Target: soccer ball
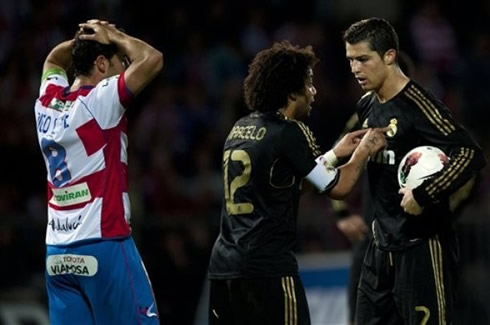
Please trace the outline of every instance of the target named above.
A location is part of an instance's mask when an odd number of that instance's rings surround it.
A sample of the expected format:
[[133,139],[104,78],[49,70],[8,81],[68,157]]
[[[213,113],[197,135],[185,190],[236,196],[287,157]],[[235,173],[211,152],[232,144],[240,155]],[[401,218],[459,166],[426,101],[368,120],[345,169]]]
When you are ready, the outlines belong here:
[[432,146],[421,146],[413,149],[407,153],[401,161],[398,168],[398,181],[401,188],[413,189],[420,185],[423,181],[432,177],[446,166],[449,161],[449,157],[439,148]]

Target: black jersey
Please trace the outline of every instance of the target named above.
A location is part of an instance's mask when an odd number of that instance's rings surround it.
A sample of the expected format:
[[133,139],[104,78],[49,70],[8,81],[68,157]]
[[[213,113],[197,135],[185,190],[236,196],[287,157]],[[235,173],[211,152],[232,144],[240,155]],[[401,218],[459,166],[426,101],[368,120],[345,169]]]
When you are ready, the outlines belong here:
[[224,198],[221,216],[221,229],[212,251],[209,268],[209,278],[216,279],[247,277],[260,277],[294,275],[298,272],[297,263],[293,251],[296,240],[296,223],[301,181],[316,166],[315,159],[320,153],[315,138],[307,126],[301,122],[288,119],[278,112],[274,113],[258,113],[254,112],[236,122],[225,142],[223,159]]
[[[381,247],[392,250],[401,249],[416,243],[421,238],[426,238],[442,231],[450,231],[452,219],[451,199],[453,194],[474,176],[485,164],[485,159],[478,145],[463,127],[454,120],[446,106],[414,81],[410,81],[395,97],[385,103],[380,103],[374,93],[368,93],[359,100],[357,107],[361,127],[385,127],[389,125],[391,129],[387,134],[387,148],[368,162],[369,189],[374,203],[374,220],[373,227],[374,235]],[[407,152],[420,145],[431,145],[442,149],[450,158],[449,165],[435,177],[427,180],[413,191],[414,197],[419,204],[424,207],[423,213],[417,216],[406,214],[400,206],[402,196],[398,194],[399,188],[397,173],[398,165]]]

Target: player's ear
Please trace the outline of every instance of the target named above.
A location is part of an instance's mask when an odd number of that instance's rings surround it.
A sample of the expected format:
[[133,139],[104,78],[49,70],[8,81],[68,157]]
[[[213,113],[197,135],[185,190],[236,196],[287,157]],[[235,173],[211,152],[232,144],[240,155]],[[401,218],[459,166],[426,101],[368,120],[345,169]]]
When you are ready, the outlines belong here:
[[397,55],[397,51],[393,49],[389,49],[389,50],[385,52],[384,57],[383,57],[385,62],[387,65],[391,65],[395,63],[396,55]]
[[107,70],[109,66],[109,60],[102,55],[99,55],[95,60],[95,67],[100,73],[104,74]]
[[290,93],[288,96],[288,100],[292,101],[296,101],[297,99],[297,94],[295,93]]

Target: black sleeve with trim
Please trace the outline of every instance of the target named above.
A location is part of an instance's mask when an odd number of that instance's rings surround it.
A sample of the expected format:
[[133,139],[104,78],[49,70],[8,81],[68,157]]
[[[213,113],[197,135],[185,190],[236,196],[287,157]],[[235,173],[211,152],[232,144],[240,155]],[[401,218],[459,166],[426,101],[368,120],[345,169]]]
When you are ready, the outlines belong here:
[[477,174],[479,170],[486,165],[486,160],[482,151],[478,144],[466,130],[459,123],[455,121],[447,107],[429,93],[424,92],[416,88],[410,88],[406,95],[414,102],[414,123],[417,134],[421,136],[428,144],[438,147],[444,151],[450,158],[448,166],[436,176],[427,180],[421,185],[413,190],[414,197],[418,204],[425,206],[429,204],[438,202],[441,198],[446,197],[455,192]]
[[299,174],[303,177],[309,174],[316,165],[315,158],[321,154],[319,147],[316,143],[316,140],[311,131],[305,124],[299,121],[292,121],[283,128],[281,135],[281,148],[283,155],[285,155],[297,170]]

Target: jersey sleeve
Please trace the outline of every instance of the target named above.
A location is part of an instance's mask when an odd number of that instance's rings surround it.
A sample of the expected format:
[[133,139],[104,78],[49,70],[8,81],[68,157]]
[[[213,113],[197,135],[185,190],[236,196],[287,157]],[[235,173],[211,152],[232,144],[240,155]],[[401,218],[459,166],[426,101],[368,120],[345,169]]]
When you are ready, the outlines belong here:
[[464,128],[464,127],[454,120],[448,108],[442,103],[429,94],[418,91],[413,88],[409,93],[409,98],[411,98],[415,105],[414,116],[414,123],[417,134],[421,136],[426,143],[441,148],[449,157],[449,164],[437,176],[427,180],[420,186],[413,190],[414,197],[419,204],[423,206],[428,204],[437,202],[440,198],[448,196],[455,192],[470,180],[479,170],[485,166],[486,162],[484,155],[478,144]]
[[299,121],[292,121],[283,128],[281,135],[281,148],[282,152],[293,165],[300,175],[303,177],[309,174],[317,164],[314,159],[321,154],[319,147],[316,143],[316,140],[311,131],[305,124]]
[[69,86],[68,78],[65,71],[61,69],[57,68],[53,68],[46,70],[43,74],[41,78],[41,83],[39,91],[39,97],[40,97],[46,94],[47,88],[51,85],[63,87]]
[[97,121],[101,127],[105,129],[114,127],[118,124],[125,112],[126,107],[129,105],[132,95],[125,83],[124,74],[122,74],[105,79],[98,83],[96,87],[92,90],[93,94],[85,99],[88,101],[86,106],[91,110],[91,113]]
[[360,98],[356,104],[357,120],[358,121],[352,121],[356,124],[354,124],[358,129],[362,128],[366,128],[368,123],[367,118],[368,115],[372,106],[372,102],[374,99],[374,93],[372,92],[367,92]]

